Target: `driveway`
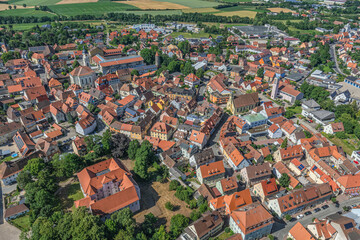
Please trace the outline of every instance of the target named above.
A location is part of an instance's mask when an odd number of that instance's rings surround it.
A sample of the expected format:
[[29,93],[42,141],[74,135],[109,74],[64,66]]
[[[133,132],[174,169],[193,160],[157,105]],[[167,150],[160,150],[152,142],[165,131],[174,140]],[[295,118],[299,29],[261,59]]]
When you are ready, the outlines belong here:
[[319,207],[320,205],[315,207],[311,209],[308,209],[302,212],[310,211],[309,210],[313,213],[310,215],[306,216],[300,220],[298,220],[284,224],[279,222],[275,222],[275,223],[272,230],[273,231],[272,235],[276,237],[277,239],[281,240],[286,239],[286,237],[290,229],[298,222],[300,222],[303,226],[307,227],[306,226],[311,223],[313,218],[323,219],[327,216],[334,214],[339,211],[343,211],[343,207],[346,206],[350,206],[354,204],[358,204],[359,200],[360,201],[359,197],[355,198],[351,198],[342,202],[339,202],[340,206],[339,208],[336,208],[334,204],[330,201],[326,204],[330,207],[324,210],[322,209],[317,213],[314,212],[313,209]]
[[339,65],[337,59],[335,44],[331,44],[333,45],[330,45],[330,54],[332,59],[335,64],[334,70],[338,73],[343,75],[347,76],[347,75],[343,73],[341,69],[340,70]]
[[0,183],[0,197],[1,195],[0,202],[0,240],[18,240],[20,236],[21,232],[20,230],[6,222],[4,222],[4,214],[3,210],[4,206],[3,206],[2,187]]

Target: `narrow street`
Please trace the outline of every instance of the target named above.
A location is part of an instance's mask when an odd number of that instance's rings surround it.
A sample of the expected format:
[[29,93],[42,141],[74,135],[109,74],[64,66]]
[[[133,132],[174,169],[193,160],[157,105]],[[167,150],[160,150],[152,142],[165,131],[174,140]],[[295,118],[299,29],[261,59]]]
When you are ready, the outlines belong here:
[[335,64],[335,66],[334,70],[338,73],[344,75],[345,75],[339,67],[339,65],[337,59],[335,44],[331,44],[333,45],[330,45],[330,53],[332,60]]
[[[299,221],[302,225],[306,226],[311,223],[313,218],[323,219],[327,216],[334,214],[339,211],[343,211],[343,207],[346,206],[350,206],[354,204],[358,204],[360,200],[358,196],[357,198],[351,198],[345,201],[341,202],[339,202],[340,206],[339,208],[335,207],[335,206],[330,200],[327,205],[330,207],[325,210],[322,209],[322,210],[316,213],[312,211],[312,215],[304,216],[301,220],[297,220],[292,222],[287,222],[287,224],[276,222],[275,223],[273,227],[273,231],[272,235],[276,237],[278,240],[282,240],[287,238],[286,237],[290,229]],[[309,210],[305,210],[307,211],[311,210],[310,208]],[[318,206],[314,207],[317,208]]]

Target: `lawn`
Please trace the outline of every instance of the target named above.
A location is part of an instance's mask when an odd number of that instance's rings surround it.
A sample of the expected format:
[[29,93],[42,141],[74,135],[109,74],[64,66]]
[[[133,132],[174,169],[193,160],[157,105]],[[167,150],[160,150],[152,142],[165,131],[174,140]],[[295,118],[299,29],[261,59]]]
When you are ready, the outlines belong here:
[[33,9],[35,8],[30,8],[28,9],[16,9],[0,11],[0,16],[15,16],[28,17],[32,16],[37,17],[52,17],[55,15],[53,14],[48,12],[37,10]]
[[71,182],[71,183],[65,186],[60,190],[59,195],[60,195],[62,208],[66,209],[70,209],[74,207],[74,203],[75,201],[83,198],[84,197],[80,188],[80,186],[79,182]]
[[27,213],[26,215],[24,215],[10,221],[13,225],[23,231],[28,231],[30,227],[30,223],[29,216]]
[[267,12],[269,11],[264,8],[256,9],[257,8],[253,6],[240,5],[236,6],[226,8],[222,8],[221,11],[223,12],[227,12],[242,11],[246,11],[263,12]]
[[[334,137],[330,137],[329,135],[322,132],[322,136],[323,135],[329,140],[336,145],[342,147],[343,150],[349,155],[351,155],[353,151],[358,149],[358,144],[354,144],[359,141],[352,139],[340,139],[335,136]],[[354,143],[349,143],[349,141],[354,141]]]
[[231,230],[229,233],[226,233],[225,231],[221,233],[216,239],[220,240],[224,240],[232,236],[234,234]]
[[295,107],[289,107],[286,109],[287,111],[290,110],[294,112],[296,113],[294,114],[301,114],[302,110],[301,106],[297,106]]
[[[12,25],[12,29],[15,31],[20,31],[29,30],[36,26],[36,25],[41,26],[46,24],[48,23],[23,23],[19,24],[14,24]],[[3,25],[8,27],[10,25]]]
[[60,15],[70,16],[83,15],[81,14],[100,15],[112,12],[120,12],[128,10],[134,10],[139,9],[135,7],[127,4],[111,2],[96,2],[94,3],[87,3],[67,4],[53,5],[48,7],[51,9],[51,10]]
[[223,0],[223,2],[235,3],[240,2],[252,2],[252,0]]
[[205,1],[197,0],[158,0],[156,1],[163,2],[168,2],[178,4],[192,8],[207,8],[217,6],[220,4],[216,2]]

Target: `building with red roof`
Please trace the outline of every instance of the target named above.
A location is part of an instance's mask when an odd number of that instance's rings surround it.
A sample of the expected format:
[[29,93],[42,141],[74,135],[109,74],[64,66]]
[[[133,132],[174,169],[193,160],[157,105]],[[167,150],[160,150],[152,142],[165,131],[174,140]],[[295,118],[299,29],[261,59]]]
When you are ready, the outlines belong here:
[[84,197],[85,198],[75,201],[75,206],[78,207],[84,206],[90,209],[93,214],[104,216],[109,215],[121,209],[128,207],[133,212],[140,210],[140,189],[137,184],[133,179],[131,174],[119,160],[112,158],[85,168],[77,174]]
[[218,162],[214,162],[203,165],[198,168],[196,172],[197,177],[201,184],[204,183],[209,185],[210,186],[214,186],[216,182],[225,177],[225,169],[224,165],[222,161],[216,161]]

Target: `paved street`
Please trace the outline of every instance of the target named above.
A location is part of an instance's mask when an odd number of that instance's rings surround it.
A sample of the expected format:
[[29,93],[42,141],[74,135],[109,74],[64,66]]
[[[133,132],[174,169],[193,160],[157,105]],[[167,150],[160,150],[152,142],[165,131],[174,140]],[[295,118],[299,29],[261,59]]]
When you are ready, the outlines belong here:
[[3,192],[2,191],[2,187],[0,183],[0,197],[1,195],[0,202],[0,240],[18,240],[21,232],[20,230],[6,222],[4,222],[3,217],[4,217],[3,208],[4,208],[3,204],[3,200],[2,196]]
[[335,64],[335,66],[334,70],[338,73],[344,75],[345,75],[339,67],[339,65],[337,59],[335,44],[331,44],[333,45],[330,45],[330,53],[332,60]]
[[[274,224],[273,231],[272,235],[276,237],[277,239],[281,240],[286,239],[286,237],[290,229],[298,222],[299,222],[305,226],[306,226],[311,223],[313,218],[317,218],[322,219],[329,215],[334,214],[339,211],[343,211],[342,207],[346,206],[350,206],[354,204],[358,204],[360,200],[359,196],[356,198],[351,198],[342,202],[339,202],[340,206],[339,208],[336,208],[334,204],[330,201],[326,204],[330,207],[317,213],[315,213],[310,209],[312,213],[311,215],[305,216],[301,220],[297,220],[292,222],[288,222],[286,225],[282,223],[277,222]],[[309,209],[306,210],[302,212],[305,212],[310,210]],[[314,207],[317,208],[318,206]]]

